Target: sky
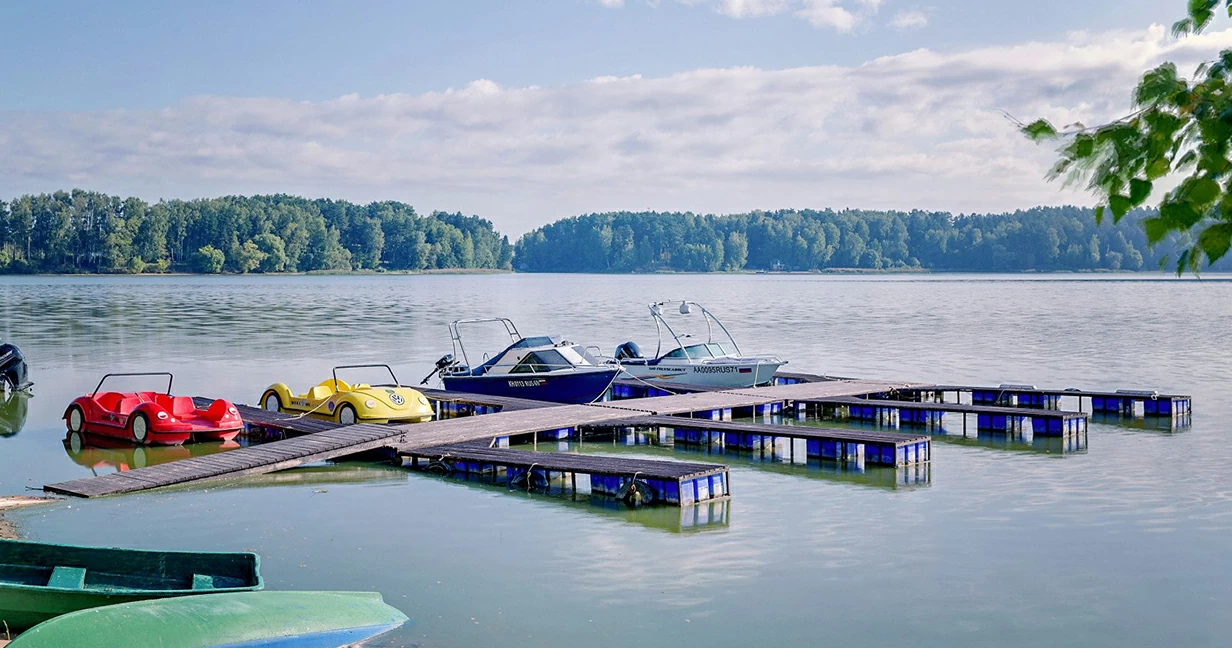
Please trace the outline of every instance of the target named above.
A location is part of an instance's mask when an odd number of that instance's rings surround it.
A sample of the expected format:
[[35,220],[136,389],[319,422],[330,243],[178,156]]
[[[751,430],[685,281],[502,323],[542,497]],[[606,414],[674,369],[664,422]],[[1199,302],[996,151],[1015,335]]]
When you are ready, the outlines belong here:
[[77,187],[150,200],[261,193],[408,202],[422,213],[440,210],[483,216],[513,238],[544,223],[577,214],[621,210],[722,213],[791,208],[930,209],[961,213],[1015,210],[1041,204],[1093,203],[1091,195],[1044,180],[1055,151],[1023,140],[1008,117],[1094,124],[1129,113],[1131,90],[1141,72],[1169,59],[1186,72],[1232,43],[1228,20],[1199,36],[1176,41],[1165,27],[1183,15],[1185,0],[1036,0],[1022,3],[979,0],[454,0],[449,2],[296,0],[168,2],[46,0],[0,6],[0,197]]

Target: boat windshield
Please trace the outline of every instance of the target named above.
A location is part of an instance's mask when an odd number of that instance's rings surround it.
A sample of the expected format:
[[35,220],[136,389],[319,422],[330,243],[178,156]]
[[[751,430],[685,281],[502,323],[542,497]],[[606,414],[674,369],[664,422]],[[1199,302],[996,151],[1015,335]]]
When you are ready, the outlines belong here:
[[570,348],[576,353],[587,363],[593,365],[597,365],[602,364],[601,361],[588,351],[582,345],[574,345]]
[[560,353],[554,350],[549,349],[529,353],[511,369],[509,373],[543,373],[558,369],[563,369],[572,366]]
[[664,356],[666,358],[679,358],[702,359],[714,357],[706,344],[696,344],[675,349]]
[[726,348],[723,344],[712,342],[705,344],[707,348],[714,357],[720,357],[732,355],[732,352]]

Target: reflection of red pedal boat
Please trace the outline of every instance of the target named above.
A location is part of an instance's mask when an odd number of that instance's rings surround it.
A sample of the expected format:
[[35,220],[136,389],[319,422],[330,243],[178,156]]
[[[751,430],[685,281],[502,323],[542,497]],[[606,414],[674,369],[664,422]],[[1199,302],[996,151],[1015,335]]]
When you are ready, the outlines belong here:
[[[230,402],[220,399],[214,401],[207,409],[198,409],[190,397],[172,396],[170,392],[173,376],[169,373],[137,373],[133,374],[106,374],[92,393],[75,399],[63,415],[70,431],[124,439],[140,444],[177,445],[189,440],[212,441],[233,439],[243,427],[243,422],[237,410]],[[167,393],[147,392],[103,392],[99,389],[108,378],[118,376],[146,376],[151,375],[168,376]]]
[[234,440],[212,443],[201,443],[167,446],[149,446],[135,445],[131,441],[112,437],[85,434],[69,431],[63,441],[66,452],[74,462],[96,472],[101,469],[112,468],[119,472],[172,462],[197,456],[205,456],[242,447]]

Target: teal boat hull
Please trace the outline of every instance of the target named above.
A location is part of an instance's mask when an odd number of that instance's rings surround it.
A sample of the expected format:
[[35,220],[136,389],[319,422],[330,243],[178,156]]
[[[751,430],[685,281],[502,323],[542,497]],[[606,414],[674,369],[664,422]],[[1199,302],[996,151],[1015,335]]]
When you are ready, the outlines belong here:
[[161,648],[327,648],[351,645],[390,631],[408,622],[406,615],[383,602],[380,594],[364,592],[286,592],[270,591],[217,594],[137,602],[78,611],[47,621],[18,636],[8,648],[110,648],[116,646],[157,646]]
[[259,557],[251,553],[180,552],[73,546],[32,542],[0,540],[0,622],[11,632],[20,631],[62,614],[90,608],[157,598],[259,590],[264,586],[259,571]]

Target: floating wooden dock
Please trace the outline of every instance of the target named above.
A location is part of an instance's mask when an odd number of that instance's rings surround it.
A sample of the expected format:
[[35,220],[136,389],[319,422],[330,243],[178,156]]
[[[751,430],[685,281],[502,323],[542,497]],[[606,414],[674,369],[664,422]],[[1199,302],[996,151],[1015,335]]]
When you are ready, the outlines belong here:
[[[272,472],[375,450],[411,456],[442,445],[471,452],[511,452],[474,443],[530,434],[564,438],[587,426],[668,425],[681,431],[681,442],[713,443],[716,437],[731,448],[754,447],[772,436],[806,440],[809,453],[821,457],[899,466],[926,462],[932,457],[928,437],[855,430],[723,423],[732,419],[778,414],[794,408],[798,415],[812,407],[842,408],[857,418],[892,417],[895,423],[931,424],[950,412],[976,415],[979,429],[1019,430],[1031,419],[1033,434],[1063,436],[1086,432],[1088,413],[1066,412],[1050,407],[1052,395],[1080,395],[1074,390],[1055,391],[1013,388],[1015,404],[1032,403],[1033,407],[1006,407],[1000,403],[944,403],[944,391],[981,391],[975,388],[918,383],[852,379],[783,372],[772,386],[715,390],[668,384],[665,388],[687,393],[657,395],[659,388],[641,383],[624,383],[626,397],[587,405],[559,405],[529,400],[424,390],[437,404],[440,420],[409,425],[349,425],[244,407],[240,411],[251,426],[274,430],[292,438],[115,474],[45,485],[47,492],[92,497]],[[1082,392],[1099,411],[1125,411],[1127,402],[1152,402],[1155,415],[1191,411],[1188,396],[1119,391],[1115,392]],[[606,473],[592,457],[584,467],[600,477],[598,493],[607,488],[602,479],[630,479],[627,475]],[[505,463],[488,462],[508,470],[531,470],[510,454]],[[583,465],[561,463],[546,472],[583,473]],[[707,494],[713,496],[713,474],[707,473]],[[724,472],[721,493],[731,491]],[[672,473],[655,477],[675,479]]]
[[905,401],[875,398],[834,397],[807,401],[833,413],[853,419],[889,423],[924,425],[938,425],[944,412],[964,414],[964,427],[968,413],[977,416],[977,430],[1009,431],[1022,429],[1025,421],[1030,420],[1033,434],[1044,436],[1064,436],[1087,431],[1089,417],[1088,413],[1032,408],[1023,408],[938,402]]
[[[805,440],[805,458],[826,459],[897,467],[926,462],[931,459],[931,440],[930,436],[838,428],[823,428],[804,426],[740,423],[674,416],[646,416],[623,421],[603,422],[590,427],[655,427],[672,428],[675,444],[710,446],[717,445],[729,449],[765,452],[774,439],[780,438]],[[794,454],[794,444],[789,451]]]
[[530,490],[549,491],[556,482],[563,492],[568,477],[568,490],[577,493],[577,474],[587,476],[591,493],[626,499],[638,497],[641,504],[665,504],[683,506],[730,496],[728,470],[724,465],[563,453],[551,453],[478,447],[472,443],[405,451],[401,454],[410,458],[410,466],[416,469],[490,476],[493,481],[503,481],[509,488],[520,487]]
[[241,414],[260,418],[257,425],[282,425],[286,429],[304,430],[319,426],[332,426],[327,429],[284,440],[250,446],[226,452],[123,472],[46,485],[44,491],[67,495],[93,497],[145,490],[167,486],[266,473],[374,450],[390,448],[406,450],[465,442],[594,422],[628,415],[617,410],[576,405],[529,410],[522,410],[396,426],[361,424],[342,426],[305,417],[290,421],[278,418],[286,416],[246,407]]
[[995,387],[962,385],[937,385],[923,391],[937,395],[943,401],[946,393],[954,392],[959,401],[964,393],[969,394],[972,403],[979,403],[1025,407],[1057,408],[1062,397],[1077,398],[1080,409],[1084,398],[1089,401],[1093,413],[1116,413],[1133,416],[1139,408],[1146,417],[1184,417],[1192,414],[1192,399],[1189,395],[1177,394],[1162,394],[1152,390],[1089,390],[1073,388],[1057,389],[1043,389],[1025,385],[1003,385]]

